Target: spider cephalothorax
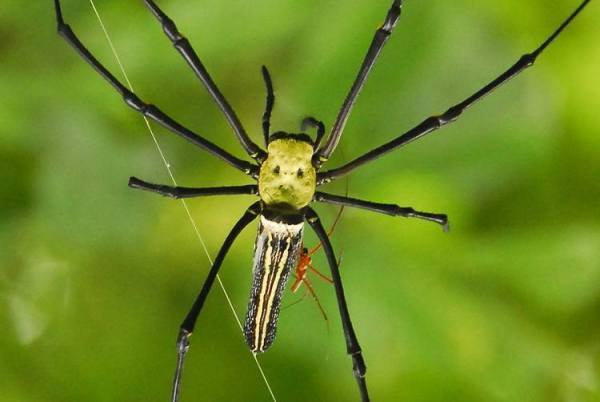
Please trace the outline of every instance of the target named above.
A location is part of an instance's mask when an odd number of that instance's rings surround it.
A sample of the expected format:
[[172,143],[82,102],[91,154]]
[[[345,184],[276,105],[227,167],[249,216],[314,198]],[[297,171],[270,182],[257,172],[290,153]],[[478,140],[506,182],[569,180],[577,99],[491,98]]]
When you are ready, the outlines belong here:
[[298,210],[308,205],[312,199],[316,190],[316,170],[312,163],[314,149],[312,141],[304,134],[296,135],[289,134],[272,136],[267,148],[268,156],[261,166],[258,181],[259,194],[263,202],[270,207]]

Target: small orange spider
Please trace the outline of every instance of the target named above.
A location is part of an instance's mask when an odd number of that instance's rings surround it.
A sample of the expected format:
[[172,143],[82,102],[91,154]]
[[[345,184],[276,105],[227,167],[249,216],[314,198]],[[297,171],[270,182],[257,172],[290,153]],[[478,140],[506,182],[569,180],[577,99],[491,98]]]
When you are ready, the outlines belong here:
[[[307,292],[298,300],[288,306],[289,307],[302,301],[308,292],[315,301],[325,321],[329,321],[327,315],[323,307],[318,298],[311,281],[308,277],[308,272],[309,270],[326,282],[333,285],[333,280],[316,269],[312,264],[312,256],[321,248],[322,244],[320,241],[316,246],[309,250],[309,249],[303,246],[295,272],[295,280],[291,287],[291,292],[296,293],[302,284],[306,285]],[[328,237],[331,237],[340,218],[344,209],[343,205],[339,210],[331,227],[327,233]],[[341,257],[338,261],[338,266],[340,265]]]

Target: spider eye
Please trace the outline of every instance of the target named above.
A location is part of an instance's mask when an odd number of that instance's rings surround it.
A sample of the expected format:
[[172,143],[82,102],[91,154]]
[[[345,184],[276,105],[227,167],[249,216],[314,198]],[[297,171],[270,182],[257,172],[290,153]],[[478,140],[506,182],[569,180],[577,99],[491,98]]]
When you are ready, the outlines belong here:
[[273,170],[274,175],[275,174],[279,174],[280,172],[280,166],[276,166]]
[[298,169],[297,174],[298,177],[303,177],[304,173],[302,169]]

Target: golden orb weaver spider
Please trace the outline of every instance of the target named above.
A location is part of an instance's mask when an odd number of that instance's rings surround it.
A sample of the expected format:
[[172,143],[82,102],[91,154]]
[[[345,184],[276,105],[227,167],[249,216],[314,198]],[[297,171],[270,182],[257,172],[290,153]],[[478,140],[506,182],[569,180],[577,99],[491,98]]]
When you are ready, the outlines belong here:
[[263,132],[266,152],[252,141],[235,113],[212,79],[188,41],[178,30],[174,22],[151,0],[144,0],[145,4],[159,21],[169,39],[203,83],[228,120],[243,148],[256,164],[238,158],[193,132],[171,118],[154,105],[145,102],[123,85],[87,50],[63,19],[59,0],[54,0],[58,31],[93,68],[121,95],[128,106],[257,180],[257,184],[237,186],[202,188],[175,187],[153,184],[131,177],[129,186],[176,198],[222,195],[251,194],[259,196],[260,200],[249,207],[228,235],[195,302],[182,324],[177,342],[178,359],[172,395],[172,402],[179,400],[182,367],[194,326],[225,257],[235,238],[255,218],[260,217],[259,233],[256,240],[253,268],[253,282],[244,329],[245,340],[252,352],[263,352],[270,347],[275,337],[282,293],[292,268],[296,266],[301,253],[304,221],[308,222],[317,235],[326,254],[337,299],[348,352],[352,359],[354,376],[357,381],[362,402],[369,401],[366,383],[366,366],[349,314],[336,258],[327,234],[314,210],[309,205],[312,201],[365,209],[393,216],[412,217],[431,221],[448,228],[447,215],[417,211],[409,207],[378,203],[316,191],[316,187],[342,177],[357,168],[454,121],[470,106],[533,64],[537,58],[586,6],[590,0],[584,0],[566,20],[536,49],[524,55],[506,71],[469,97],[451,107],[444,114],[431,116],[403,134],[339,167],[321,172],[320,170],[336,149],[353,105],[382,49],[392,33],[400,17],[402,0],[394,0],[381,27],[377,30],[354,83],[341,108],[329,136],[325,139],[325,125],[311,116],[303,121],[303,131],[309,127],[318,129],[315,141],[304,133],[270,132],[270,119],[274,104],[273,86],[267,69],[262,67],[267,90],[267,103],[263,118]]

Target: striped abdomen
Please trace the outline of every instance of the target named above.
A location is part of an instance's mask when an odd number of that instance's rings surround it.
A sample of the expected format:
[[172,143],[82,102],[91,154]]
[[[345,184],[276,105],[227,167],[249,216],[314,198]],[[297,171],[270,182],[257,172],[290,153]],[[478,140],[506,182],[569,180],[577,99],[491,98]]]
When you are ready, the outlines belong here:
[[277,219],[270,219],[261,214],[260,224],[256,241],[253,265],[253,283],[244,328],[246,342],[253,352],[263,352],[272,344],[275,337],[278,317],[280,309],[281,298],[291,271],[297,264],[302,245],[303,223],[301,216],[287,216]]

